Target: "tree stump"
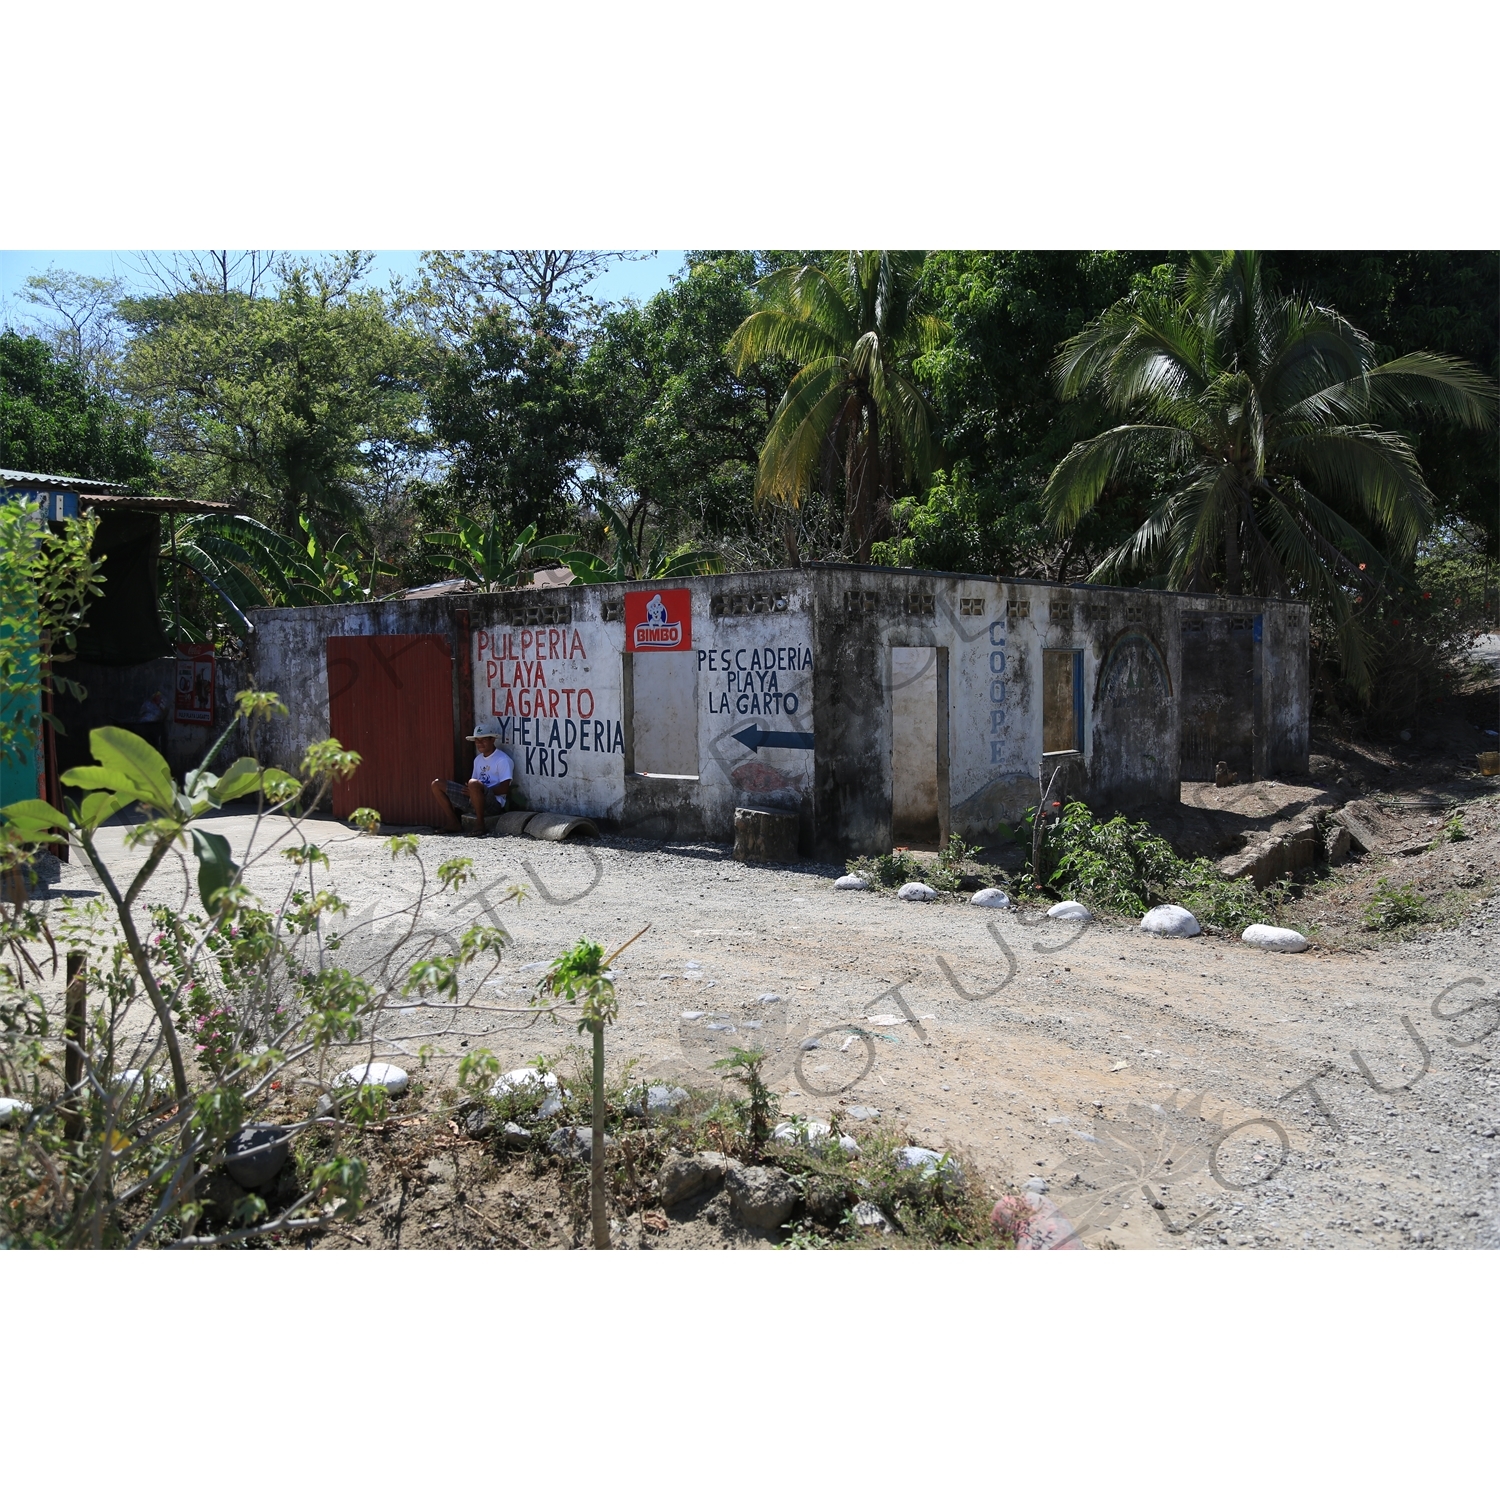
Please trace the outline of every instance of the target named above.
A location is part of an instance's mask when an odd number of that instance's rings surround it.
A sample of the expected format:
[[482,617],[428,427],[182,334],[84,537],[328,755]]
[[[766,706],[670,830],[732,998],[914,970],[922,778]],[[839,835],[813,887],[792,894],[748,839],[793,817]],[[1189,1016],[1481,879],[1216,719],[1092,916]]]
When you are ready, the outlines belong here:
[[734,859],[744,862],[777,863],[795,863],[798,857],[799,818],[796,813],[742,808],[735,808]]

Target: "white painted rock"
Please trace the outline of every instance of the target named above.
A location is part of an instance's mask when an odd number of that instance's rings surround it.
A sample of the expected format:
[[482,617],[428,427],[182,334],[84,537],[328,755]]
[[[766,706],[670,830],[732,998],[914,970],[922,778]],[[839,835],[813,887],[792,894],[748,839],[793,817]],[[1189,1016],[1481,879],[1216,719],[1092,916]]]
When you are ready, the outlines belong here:
[[334,1080],[336,1086],[346,1087],[367,1085],[382,1087],[391,1095],[398,1095],[407,1088],[409,1080],[406,1072],[396,1065],[379,1062],[371,1062],[346,1071]]
[[1063,901],[1052,906],[1047,912],[1047,916],[1054,919],[1072,921],[1086,921],[1091,919],[1091,915],[1088,909],[1081,903],[1074,901]]
[[1178,905],[1169,904],[1156,907],[1146,913],[1140,923],[1142,930],[1159,935],[1171,937],[1192,937],[1200,934],[1201,930],[1199,923],[1190,911]]
[[1309,941],[1304,935],[1292,929],[1253,923],[1242,932],[1242,941],[1266,950],[1284,952],[1300,952],[1309,947]]
[[930,886],[920,882],[910,882],[900,887],[898,894],[899,899],[907,901],[931,901],[938,895],[937,891]]
[[547,1090],[533,1115],[534,1119],[546,1119],[561,1111],[564,1105],[564,1091],[560,1089],[556,1076],[550,1072],[544,1074],[532,1066],[509,1071],[492,1086],[489,1092],[491,1097],[502,1098],[516,1091],[541,1088]]
[[929,1178],[941,1171],[944,1179],[960,1187],[964,1184],[964,1175],[957,1162],[950,1159],[943,1163],[943,1153],[926,1148],[906,1145],[895,1153],[895,1163],[902,1169],[918,1171],[923,1178]]
[[842,890],[861,891],[869,889],[869,882],[861,876],[851,874],[847,874],[836,879],[833,883],[834,890]]
[[998,888],[986,888],[974,893],[970,899],[970,904],[982,907],[1002,908],[1012,905],[1007,892]]
[[866,1201],[860,1201],[855,1204],[851,1212],[854,1221],[859,1227],[876,1229],[882,1234],[891,1234],[894,1230],[886,1217],[876,1204]]
[[[803,1146],[815,1154],[821,1154],[825,1144],[831,1137],[831,1127],[826,1122],[815,1120],[780,1122],[772,1132],[772,1139],[780,1144],[794,1146]],[[850,1135],[841,1135],[838,1139],[841,1147],[849,1156],[859,1156],[859,1143]]]
[[13,1124],[18,1126],[24,1123],[31,1112],[30,1106],[23,1101],[7,1097],[0,1097],[0,1126]]
[[161,1080],[153,1075],[131,1068],[113,1074],[112,1085],[115,1092],[127,1095],[142,1093],[148,1103],[163,1097],[166,1092]]

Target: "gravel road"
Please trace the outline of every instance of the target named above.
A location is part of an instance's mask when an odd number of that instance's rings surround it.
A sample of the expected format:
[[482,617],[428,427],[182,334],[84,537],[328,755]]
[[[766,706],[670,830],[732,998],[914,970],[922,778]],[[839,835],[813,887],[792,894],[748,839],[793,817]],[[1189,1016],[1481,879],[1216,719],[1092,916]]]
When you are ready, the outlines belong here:
[[[921,1144],[962,1148],[997,1189],[1038,1176],[1090,1245],[1127,1247],[1466,1247],[1500,1244],[1495,1051],[1500,1025],[1495,943],[1500,905],[1493,897],[1472,908],[1462,927],[1375,952],[1263,953],[1226,938],[1156,939],[1118,921],[1066,924],[974,907],[956,896],[925,905],[832,889],[833,868],[767,870],[737,865],[722,846],[668,846],[612,838],[585,845],[419,836],[419,863],[392,859],[380,840],[316,820],[304,826],[329,852],[332,882],[351,906],[341,960],[368,965],[404,938],[424,867],[430,882],[411,955],[427,933],[440,944],[491,909],[515,939],[500,971],[457,1011],[407,1007],[390,1015],[375,1053],[413,1067],[421,1047],[430,1046],[429,1072],[446,1081],[465,1047],[488,1045],[508,1068],[567,1046],[573,1033],[516,1016],[545,962],[583,934],[615,946],[649,922],[651,928],[616,964],[622,1012],[609,1040],[612,1060],[638,1059],[637,1077],[710,1081],[712,1061],[735,1043],[765,1047],[783,1113],[826,1117],[831,1109],[876,1108]],[[471,856],[479,879],[455,895],[432,895],[431,874],[442,859]],[[242,857],[254,820],[226,814],[213,823]],[[186,871],[163,867],[151,898],[184,899]],[[254,864],[252,881],[269,893],[288,867],[274,857]],[[90,887],[74,863],[61,886],[81,895]],[[519,905],[497,903],[512,882],[532,893]],[[103,839],[118,850],[125,830],[108,829]]]

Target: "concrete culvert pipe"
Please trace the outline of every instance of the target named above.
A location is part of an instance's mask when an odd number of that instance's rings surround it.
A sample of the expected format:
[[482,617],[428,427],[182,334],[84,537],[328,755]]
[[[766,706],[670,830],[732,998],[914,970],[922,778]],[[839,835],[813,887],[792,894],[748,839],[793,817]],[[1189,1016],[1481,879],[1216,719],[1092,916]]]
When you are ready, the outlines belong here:
[[560,842],[573,837],[598,838],[599,830],[593,821],[585,817],[556,813],[541,812],[532,815],[525,826],[526,836],[533,839]]

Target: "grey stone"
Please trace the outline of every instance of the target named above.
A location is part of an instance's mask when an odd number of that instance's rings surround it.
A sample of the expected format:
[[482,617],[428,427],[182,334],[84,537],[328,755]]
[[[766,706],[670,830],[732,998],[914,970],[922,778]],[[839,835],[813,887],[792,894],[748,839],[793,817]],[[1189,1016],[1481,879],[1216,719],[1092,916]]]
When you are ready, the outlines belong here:
[[1349,829],[1340,824],[1331,824],[1327,834],[1325,843],[1326,859],[1331,866],[1343,863],[1349,858],[1352,847],[1352,839]]
[[495,1123],[492,1115],[482,1102],[475,1101],[460,1107],[455,1116],[456,1121],[462,1130],[471,1138],[481,1140],[494,1135]]
[[820,1046],[818,1038],[806,1038],[799,1044],[800,1050],[804,1051],[817,1050]]
[[528,1145],[532,1139],[532,1133],[528,1130],[514,1122],[506,1122],[500,1134],[501,1141],[506,1145],[515,1147]]
[[[577,1161],[591,1161],[593,1145],[593,1130],[589,1127],[561,1127],[552,1133],[548,1140],[548,1148],[553,1154]],[[606,1151],[614,1144],[614,1139],[605,1134],[604,1143]]]
[[648,1114],[662,1114],[674,1111],[689,1098],[687,1091],[679,1087],[657,1084],[653,1084],[643,1090],[639,1085],[627,1095],[626,1114],[638,1118]]
[[890,1222],[876,1204],[863,1200],[853,1205],[852,1216],[854,1221],[859,1227],[877,1229],[882,1235],[894,1232]]
[[737,1219],[747,1227],[769,1230],[778,1229],[793,1217],[801,1201],[801,1194],[786,1172],[776,1167],[753,1166],[730,1169],[726,1178],[730,1202]]
[[265,1124],[253,1124],[243,1128],[230,1137],[225,1147],[225,1170],[238,1186],[248,1191],[258,1189],[272,1182],[282,1169],[289,1155],[289,1135],[283,1127]]
[[845,1112],[850,1118],[859,1121],[868,1121],[879,1119],[882,1114],[877,1107],[857,1105],[848,1108]]
[[728,1171],[739,1166],[738,1162],[719,1153],[701,1152],[691,1156],[673,1152],[666,1158],[658,1172],[656,1183],[658,1193],[664,1206],[670,1207],[705,1190],[717,1188]]
[[1044,1194],[1048,1191],[1045,1179],[1034,1176],[1026,1181],[1024,1191],[1029,1193]]

